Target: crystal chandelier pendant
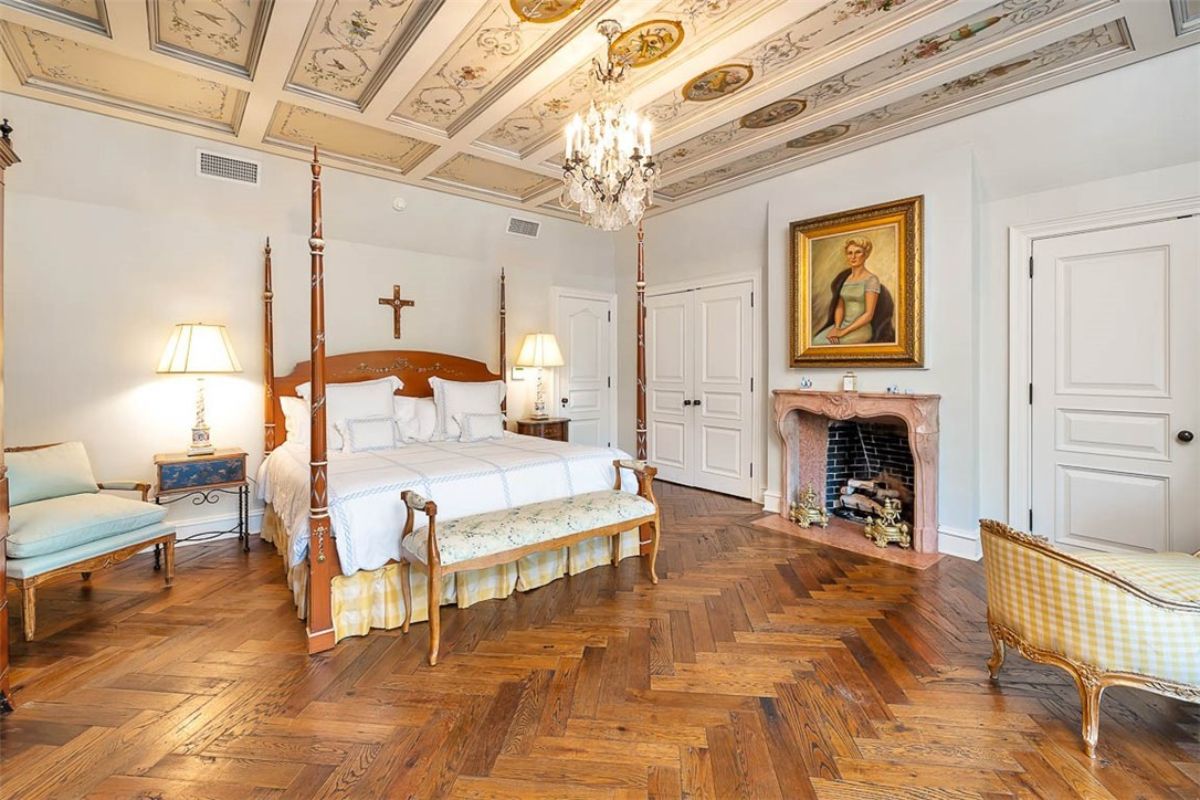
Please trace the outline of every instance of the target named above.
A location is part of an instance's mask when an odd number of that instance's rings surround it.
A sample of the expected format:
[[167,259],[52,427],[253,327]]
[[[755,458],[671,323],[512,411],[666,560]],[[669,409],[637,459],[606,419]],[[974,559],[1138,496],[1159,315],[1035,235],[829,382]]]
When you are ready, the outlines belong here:
[[615,20],[602,20],[597,27],[608,43],[606,63],[593,62],[597,91],[585,114],[575,116],[565,130],[566,142],[560,203],[567,208],[575,205],[584,223],[605,230],[618,230],[628,224],[638,222],[649,205],[657,182],[657,170],[652,153],[649,121],[640,119],[636,113],[625,109],[619,98],[617,88],[624,76],[626,64],[612,61],[611,44],[621,31],[621,26]]

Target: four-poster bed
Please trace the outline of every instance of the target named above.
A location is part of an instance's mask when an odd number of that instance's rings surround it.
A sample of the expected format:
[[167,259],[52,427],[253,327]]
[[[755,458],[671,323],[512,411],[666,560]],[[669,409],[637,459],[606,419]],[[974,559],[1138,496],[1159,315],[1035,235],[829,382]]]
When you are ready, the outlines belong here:
[[[484,362],[439,352],[389,350],[327,355],[324,313],[324,249],[320,161],[315,147],[312,165],[310,260],[310,361],[298,363],[289,374],[276,376],[270,241],[264,251],[264,449],[267,456],[259,472],[260,491],[266,503],[262,536],[283,552],[288,581],[306,626],[310,654],[330,649],[343,637],[367,633],[372,628],[398,628],[405,622],[399,544],[405,511],[400,491],[413,488],[435,498],[448,519],[613,487],[615,459],[629,458],[618,450],[561,443],[506,433],[487,442],[424,440],[381,452],[342,452],[329,447],[329,389],[333,387],[388,378],[398,379],[397,398],[433,398],[431,381],[502,382],[507,359],[505,275],[500,273],[498,318],[499,372],[492,372]],[[562,577],[615,561],[609,537],[597,537],[554,551],[533,554],[516,562],[450,575],[439,592],[443,602],[457,602],[460,606],[540,586]],[[309,401],[308,442],[283,438],[284,402],[306,392]],[[617,536],[616,559],[640,553],[650,531],[633,529]],[[643,310],[639,291],[638,384],[639,420],[644,419]],[[413,621],[424,620],[425,576],[412,575]],[[617,483],[633,493],[639,486],[633,472],[623,469]],[[639,421],[639,457],[644,454],[644,423]]]

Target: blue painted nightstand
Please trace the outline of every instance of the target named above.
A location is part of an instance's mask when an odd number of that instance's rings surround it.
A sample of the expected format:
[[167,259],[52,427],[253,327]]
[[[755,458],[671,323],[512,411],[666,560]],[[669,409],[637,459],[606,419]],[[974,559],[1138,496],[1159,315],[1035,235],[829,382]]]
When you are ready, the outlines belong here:
[[[236,494],[238,498],[238,523],[235,529],[225,531],[208,531],[185,537],[178,541],[210,539],[235,530],[244,550],[249,551],[249,484],[246,471],[247,452],[239,449],[218,449],[209,455],[190,456],[185,453],[158,454],[154,458],[157,475],[155,502],[161,505],[174,503],[190,497],[194,505],[216,504],[222,494]],[[156,570],[158,562],[156,551]]]

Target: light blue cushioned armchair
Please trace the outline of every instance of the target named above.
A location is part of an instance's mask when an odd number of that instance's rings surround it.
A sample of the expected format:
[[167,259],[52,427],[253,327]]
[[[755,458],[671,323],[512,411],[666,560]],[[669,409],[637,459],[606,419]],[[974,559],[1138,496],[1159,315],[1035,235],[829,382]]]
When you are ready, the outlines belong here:
[[[24,640],[33,641],[36,628],[36,590],[39,585],[71,573],[79,573],[87,581],[93,571],[118,563],[154,544],[162,544],[165,552],[165,582],[168,587],[173,583],[175,531],[164,522],[166,509],[148,501],[150,484],[129,481],[97,483],[93,477],[86,451],[80,442],[5,449],[9,482],[9,535],[6,542],[7,583],[21,589]],[[140,493],[140,500],[103,493],[102,489]]]

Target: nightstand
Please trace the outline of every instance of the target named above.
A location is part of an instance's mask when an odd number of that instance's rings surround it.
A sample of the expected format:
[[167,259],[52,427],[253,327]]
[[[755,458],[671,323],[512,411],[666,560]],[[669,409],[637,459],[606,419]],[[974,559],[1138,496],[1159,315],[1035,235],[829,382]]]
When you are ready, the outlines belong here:
[[550,440],[568,442],[569,418],[550,418],[548,419],[522,419],[517,422],[517,434],[538,437]]
[[[185,453],[158,454],[154,458],[157,476],[155,504],[166,505],[190,498],[193,505],[216,504],[222,494],[235,494],[238,498],[238,523],[235,529],[220,531],[206,531],[178,539],[182,541],[210,539],[235,530],[245,552],[249,550],[249,484],[246,471],[247,453],[239,448],[217,449],[210,455],[190,456]],[[158,552],[156,548],[155,569],[159,568]]]

